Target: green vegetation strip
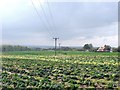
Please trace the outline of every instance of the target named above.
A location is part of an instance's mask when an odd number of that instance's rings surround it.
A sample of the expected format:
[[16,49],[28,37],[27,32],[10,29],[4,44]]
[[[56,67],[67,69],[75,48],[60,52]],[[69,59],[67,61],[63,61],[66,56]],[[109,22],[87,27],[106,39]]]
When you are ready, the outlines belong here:
[[[2,70],[3,70],[2,74],[2,78],[3,88],[13,88],[17,90],[17,89],[24,88],[38,88],[44,90],[61,90],[65,89],[72,90],[80,90],[80,88],[99,88],[106,89],[104,88],[110,89],[114,89],[118,88],[119,73],[118,64],[118,59],[117,54],[112,53],[114,54],[112,55],[107,53],[105,54],[100,53],[96,55],[92,55],[89,53],[87,53],[87,56],[85,53],[78,55],[79,54],[65,55],[59,55],[55,57],[56,56],[50,55],[43,55],[38,52],[36,52],[32,55],[33,54],[28,54],[32,52],[24,52],[24,54],[21,53],[23,52],[19,52],[15,54],[15,51],[13,55],[12,52],[8,52],[12,54],[5,53],[1,56],[2,58]],[[20,53],[22,54],[17,54]]]

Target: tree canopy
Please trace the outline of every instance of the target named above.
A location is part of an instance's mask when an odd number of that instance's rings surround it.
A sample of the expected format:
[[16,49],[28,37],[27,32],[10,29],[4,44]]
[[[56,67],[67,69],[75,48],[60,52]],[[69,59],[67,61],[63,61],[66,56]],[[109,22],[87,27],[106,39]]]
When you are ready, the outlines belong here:
[[86,50],[91,50],[93,47],[93,45],[91,44],[85,44],[83,48]]

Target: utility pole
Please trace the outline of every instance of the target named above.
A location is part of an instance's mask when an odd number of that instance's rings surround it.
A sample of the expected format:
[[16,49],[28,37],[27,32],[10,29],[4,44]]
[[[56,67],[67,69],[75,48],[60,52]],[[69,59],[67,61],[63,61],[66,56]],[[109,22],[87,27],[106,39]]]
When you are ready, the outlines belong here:
[[61,43],[59,43],[59,49],[60,51],[60,47]]
[[60,39],[58,38],[53,38],[55,41],[55,55],[56,57],[56,53],[57,45],[57,39]]
[[61,43],[59,43],[59,55],[60,53],[61,47]]

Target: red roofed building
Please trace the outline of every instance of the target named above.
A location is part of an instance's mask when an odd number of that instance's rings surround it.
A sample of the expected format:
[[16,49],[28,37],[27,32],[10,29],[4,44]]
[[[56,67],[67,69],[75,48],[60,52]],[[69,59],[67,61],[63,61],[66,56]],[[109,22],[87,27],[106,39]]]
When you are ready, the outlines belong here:
[[103,47],[99,47],[97,51],[100,52],[112,52],[112,48],[108,45],[104,45]]

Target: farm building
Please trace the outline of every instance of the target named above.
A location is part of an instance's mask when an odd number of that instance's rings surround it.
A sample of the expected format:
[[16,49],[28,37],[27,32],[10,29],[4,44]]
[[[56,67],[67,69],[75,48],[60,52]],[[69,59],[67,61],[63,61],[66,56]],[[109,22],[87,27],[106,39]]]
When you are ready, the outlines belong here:
[[104,45],[103,47],[99,47],[97,51],[98,52],[112,52],[112,48],[108,45]]

